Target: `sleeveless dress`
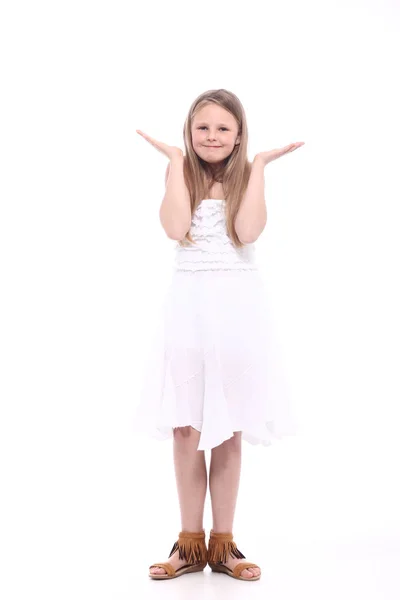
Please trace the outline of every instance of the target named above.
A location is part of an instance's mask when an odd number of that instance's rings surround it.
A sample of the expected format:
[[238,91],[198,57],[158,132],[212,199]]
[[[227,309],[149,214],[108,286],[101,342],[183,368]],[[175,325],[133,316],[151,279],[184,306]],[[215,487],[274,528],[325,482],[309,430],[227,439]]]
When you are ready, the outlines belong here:
[[235,431],[242,431],[242,439],[252,444],[270,445],[273,439],[280,439],[285,435],[295,435],[297,428],[291,401],[290,388],[286,379],[272,322],[270,318],[265,287],[256,262],[254,244],[248,244],[237,250],[227,235],[224,199],[203,199],[193,214],[190,232],[196,244],[183,247],[176,243],[171,283],[167,291],[143,374],[140,399],[135,413],[133,427],[135,432],[147,434],[161,440],[171,438],[174,428],[190,425],[201,433],[197,450],[210,450],[232,437]]

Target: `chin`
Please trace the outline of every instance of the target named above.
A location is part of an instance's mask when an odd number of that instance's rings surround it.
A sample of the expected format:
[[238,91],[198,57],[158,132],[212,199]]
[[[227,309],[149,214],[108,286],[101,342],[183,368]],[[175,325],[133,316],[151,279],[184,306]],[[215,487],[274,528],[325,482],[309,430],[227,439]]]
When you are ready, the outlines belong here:
[[207,153],[200,152],[196,152],[197,155],[204,161],[211,164],[215,163],[219,163],[221,162],[230,156],[231,152],[226,153],[218,155],[219,156],[211,156]]

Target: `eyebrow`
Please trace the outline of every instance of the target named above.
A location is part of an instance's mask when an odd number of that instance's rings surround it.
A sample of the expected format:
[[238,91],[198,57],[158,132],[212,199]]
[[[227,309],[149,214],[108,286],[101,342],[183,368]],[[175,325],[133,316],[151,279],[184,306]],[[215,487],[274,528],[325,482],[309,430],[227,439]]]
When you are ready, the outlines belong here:
[[[207,125],[209,124],[205,121],[200,121],[196,123],[196,125],[200,125],[207,124]],[[224,123],[220,123],[217,125],[222,126],[228,127],[230,126]]]

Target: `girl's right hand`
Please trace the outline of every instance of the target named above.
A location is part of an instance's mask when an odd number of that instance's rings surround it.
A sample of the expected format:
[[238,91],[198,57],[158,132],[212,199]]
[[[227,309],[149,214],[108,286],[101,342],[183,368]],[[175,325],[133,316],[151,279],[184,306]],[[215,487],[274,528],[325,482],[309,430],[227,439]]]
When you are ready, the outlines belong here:
[[170,159],[177,157],[183,157],[183,152],[180,148],[168,145],[162,142],[158,141],[146,134],[140,130],[136,130],[139,135],[140,135],[156,148],[156,149],[162,153]]

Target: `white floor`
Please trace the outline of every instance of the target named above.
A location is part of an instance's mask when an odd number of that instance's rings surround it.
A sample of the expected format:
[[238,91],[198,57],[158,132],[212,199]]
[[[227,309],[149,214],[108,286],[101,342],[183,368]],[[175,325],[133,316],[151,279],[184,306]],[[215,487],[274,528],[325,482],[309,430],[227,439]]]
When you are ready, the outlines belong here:
[[[264,556],[258,556],[257,562],[262,569],[262,578],[256,582],[241,582],[222,574],[212,573],[208,566],[203,573],[190,574],[170,581],[156,581],[137,575],[134,584],[136,591],[132,597],[149,599],[158,598],[180,600],[195,600],[200,599],[215,600],[251,598],[275,600],[297,599],[314,600],[400,600],[400,547],[394,548],[388,543],[387,547],[373,543],[369,546],[364,543],[342,544],[329,544],[284,546],[270,540],[266,547]],[[139,566],[146,570],[147,563],[142,562]]]

